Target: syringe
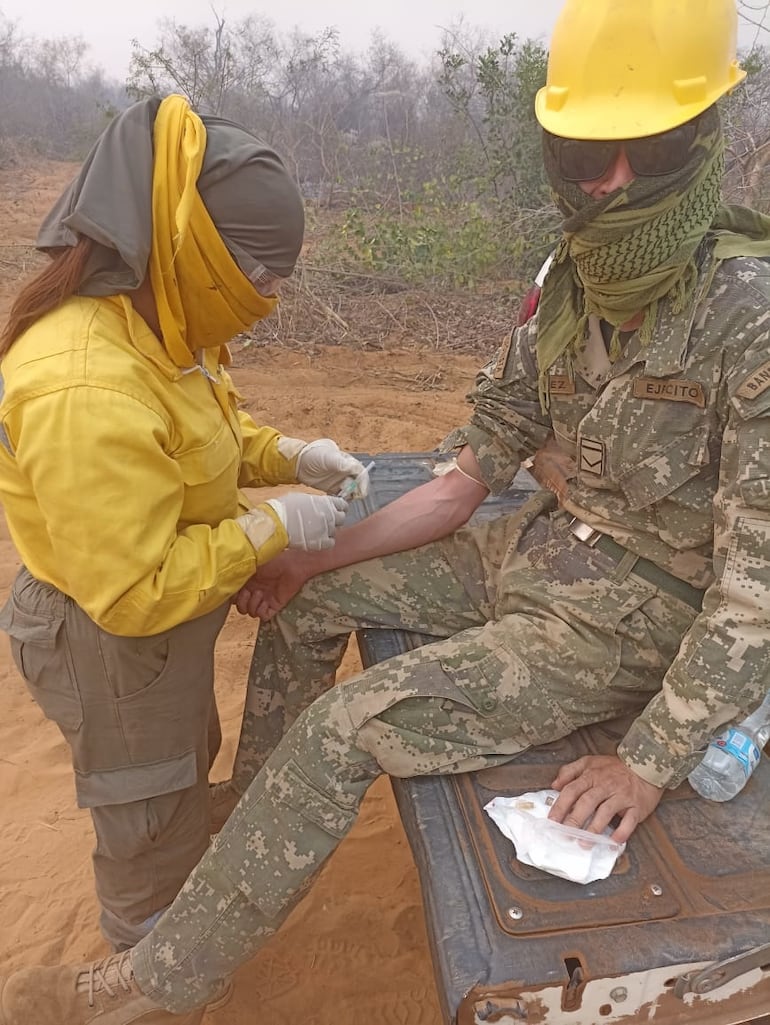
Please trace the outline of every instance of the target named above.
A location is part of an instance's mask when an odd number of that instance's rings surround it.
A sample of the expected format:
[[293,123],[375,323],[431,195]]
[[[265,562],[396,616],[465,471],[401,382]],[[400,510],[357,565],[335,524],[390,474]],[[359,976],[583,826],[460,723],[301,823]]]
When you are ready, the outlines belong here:
[[356,494],[358,483],[361,477],[368,475],[375,466],[375,461],[370,461],[357,476],[346,481],[338,493],[338,497],[342,498],[349,501],[362,496]]

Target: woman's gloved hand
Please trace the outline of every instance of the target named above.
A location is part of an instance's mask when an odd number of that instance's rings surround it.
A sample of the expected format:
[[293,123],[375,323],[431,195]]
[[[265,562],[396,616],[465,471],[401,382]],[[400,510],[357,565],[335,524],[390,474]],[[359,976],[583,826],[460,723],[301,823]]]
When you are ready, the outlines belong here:
[[336,530],[344,521],[348,506],[346,500],[336,497],[312,495],[295,492],[290,492],[278,499],[270,499],[266,502],[278,515],[288,535],[288,547],[310,551],[316,551],[333,547]]
[[[346,500],[336,497],[312,495],[296,492],[290,492],[279,498],[267,500],[261,507],[268,506],[280,521],[288,536],[288,547],[308,551],[318,551],[333,547],[336,529],[344,521],[348,506]],[[265,512],[258,507],[238,516],[236,521],[243,529],[256,551],[267,541],[270,531],[265,529],[266,521]]]
[[296,473],[298,482],[330,494],[338,494],[347,481],[356,483],[349,498],[364,498],[368,492],[368,475],[362,463],[350,454],[341,450],[332,439],[322,438],[308,443],[301,449],[297,458]]

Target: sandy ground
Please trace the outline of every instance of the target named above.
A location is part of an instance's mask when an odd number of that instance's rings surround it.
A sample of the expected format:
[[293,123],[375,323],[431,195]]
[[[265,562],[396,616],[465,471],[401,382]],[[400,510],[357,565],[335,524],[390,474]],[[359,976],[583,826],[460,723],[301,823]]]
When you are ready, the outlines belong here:
[[[239,971],[231,1004],[206,1018],[211,1023],[283,1025],[351,1025],[369,1021],[382,1025],[437,1025],[441,1022],[424,926],[417,875],[387,780],[378,781],[367,796],[359,822],[323,870],[315,887],[260,956]],[[75,806],[68,750],[55,727],[46,721],[28,694],[10,658],[6,636],[0,637],[0,972],[30,964],[92,959],[108,952],[99,934],[90,863],[92,840],[89,816]],[[477,363],[473,358],[422,350],[417,342],[413,348],[384,352],[318,346],[313,352],[258,347],[237,354],[234,376],[254,417],[298,437],[331,436],[349,450],[374,451],[429,449],[464,416],[464,395]],[[38,221],[72,171],[64,165],[44,164],[0,170],[0,314],[4,313],[16,282],[30,263],[29,249]],[[232,613],[220,639],[217,656],[217,688],[225,739],[213,778],[226,778],[237,740],[248,666],[256,629],[254,622]],[[4,599],[19,563],[3,523],[0,527],[0,601]],[[356,650],[350,650],[342,674],[350,676],[358,666]]]

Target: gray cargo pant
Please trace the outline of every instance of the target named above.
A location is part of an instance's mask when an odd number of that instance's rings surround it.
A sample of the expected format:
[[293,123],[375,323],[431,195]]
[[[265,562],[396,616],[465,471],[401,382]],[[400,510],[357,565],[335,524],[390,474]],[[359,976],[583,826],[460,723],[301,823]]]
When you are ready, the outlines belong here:
[[[466,771],[505,762],[532,744],[551,741],[581,726],[641,709],[656,690],[696,612],[572,537],[563,515],[545,512],[528,525],[537,508],[533,503],[519,515],[460,532],[444,541],[314,578],[273,622],[260,628],[250,683],[252,724],[262,721],[262,732],[245,725],[239,769],[264,763],[227,823],[156,928],[133,951],[134,972],[144,993],[177,1014],[208,1001],[218,981],[255,953],[276,930],[352,824],[367,787],[383,771],[399,777]],[[437,641],[379,664],[337,687],[331,687],[350,630],[361,627],[403,627],[432,635]],[[308,697],[320,694],[299,716],[270,754],[268,749]]]
[[209,842],[208,770],[222,740],[213,695],[213,654],[215,641],[227,614],[227,607],[151,637],[119,637],[102,631],[72,600],[53,587],[37,580],[23,567],[16,579],[9,599],[0,616],[0,626],[9,634],[14,661],[45,716],[57,724],[71,749],[78,806],[90,809],[96,838],[93,863],[103,934],[116,950],[132,946],[147,933],[158,913],[169,905]]

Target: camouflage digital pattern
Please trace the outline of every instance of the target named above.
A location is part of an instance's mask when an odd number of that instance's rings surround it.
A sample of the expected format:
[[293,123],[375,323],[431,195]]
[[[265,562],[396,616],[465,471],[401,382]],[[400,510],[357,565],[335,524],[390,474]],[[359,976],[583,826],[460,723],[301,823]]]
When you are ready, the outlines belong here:
[[537,317],[513,333],[494,361],[478,375],[471,424],[448,438],[448,446],[468,442],[476,452],[486,483],[497,493],[510,482],[511,469],[552,435],[574,466],[561,501],[566,509],[631,550],[698,588],[706,588],[702,612],[685,637],[662,687],[630,729],[618,753],[640,775],[659,786],[672,785],[683,777],[682,765],[720,725],[758,705],[766,692],[770,643],[770,267],[761,260],[742,258],[723,261],[712,280],[709,254],[701,255],[700,284],[689,307],[676,313],[669,302],[661,302],[655,336],[645,349],[633,334],[616,364],[609,363],[598,322],[592,321],[590,336],[570,375],[566,366],[554,366],[550,373],[550,408],[547,415],[539,408],[535,359]]
[[[656,690],[696,611],[635,576],[619,579],[612,558],[582,544],[567,530],[567,515],[556,509],[554,497],[544,492],[516,515],[460,531],[451,538],[414,551],[368,562],[313,579],[274,621],[259,628],[252,677],[273,690],[270,704],[263,688],[257,696],[268,713],[259,736],[238,752],[240,778],[252,772],[251,782],[238,807],[153,933],[135,948],[132,961],[142,991],[170,1010],[182,1012],[206,1001],[220,978],[257,951],[275,930],[354,821],[360,801],[372,780],[383,772],[398,776],[467,771],[504,762],[531,744],[559,738],[583,724],[639,710]],[[337,687],[331,686],[351,629],[402,626],[437,637],[437,641],[375,666]],[[321,694],[303,713],[300,708],[314,694]],[[293,714],[299,717],[279,741]]]
[[[207,1000],[219,978],[253,954],[275,930],[349,827],[370,780],[383,771],[399,776],[464,771],[511,758],[530,744],[551,741],[581,725],[640,710],[618,753],[639,775],[660,786],[676,786],[698,759],[700,746],[717,726],[758,703],[767,688],[770,524],[770,282],[766,265],[747,258],[722,263],[706,298],[678,314],[662,302],[656,337],[645,350],[632,335],[619,362],[609,365],[596,322],[574,376],[558,365],[551,370],[550,413],[540,410],[535,360],[536,317],[516,332],[478,379],[472,422],[448,442],[472,444],[487,483],[498,492],[510,482],[522,460],[554,436],[574,465],[565,480],[564,508],[546,491],[517,515],[460,532],[446,541],[316,578],[261,634],[257,642],[238,768],[241,783],[264,762],[233,815],[160,924],[135,950],[134,965],[141,988],[168,1009],[180,1012]],[[397,626],[431,634],[437,641],[372,668],[345,684],[331,687],[349,630],[361,626]],[[633,572],[633,559],[619,562],[576,539],[567,528],[570,512],[680,578],[707,589],[701,613]]]

